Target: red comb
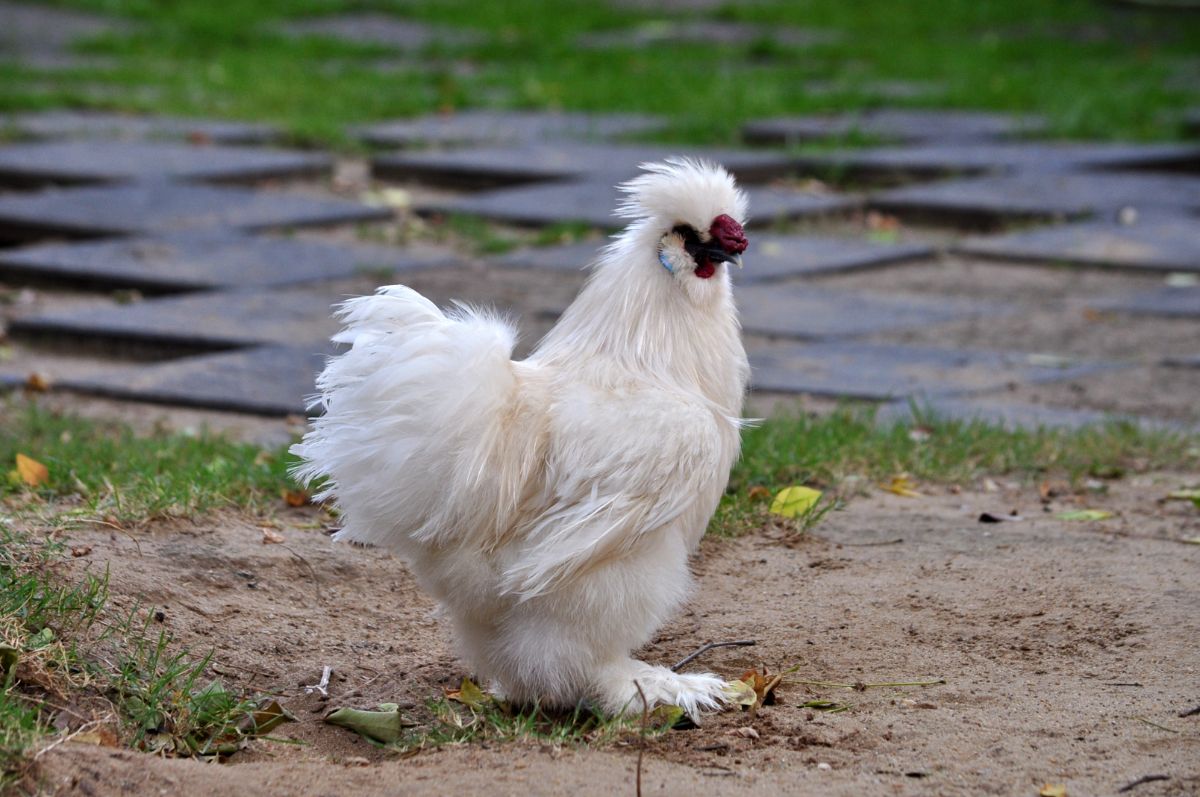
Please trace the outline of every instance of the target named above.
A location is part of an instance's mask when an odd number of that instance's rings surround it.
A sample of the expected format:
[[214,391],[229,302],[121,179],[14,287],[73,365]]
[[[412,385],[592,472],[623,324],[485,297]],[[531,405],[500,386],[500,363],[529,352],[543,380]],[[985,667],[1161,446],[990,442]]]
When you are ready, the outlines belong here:
[[748,242],[741,224],[728,215],[722,214],[714,219],[710,227],[710,233],[715,241],[729,254],[740,254],[748,248]]

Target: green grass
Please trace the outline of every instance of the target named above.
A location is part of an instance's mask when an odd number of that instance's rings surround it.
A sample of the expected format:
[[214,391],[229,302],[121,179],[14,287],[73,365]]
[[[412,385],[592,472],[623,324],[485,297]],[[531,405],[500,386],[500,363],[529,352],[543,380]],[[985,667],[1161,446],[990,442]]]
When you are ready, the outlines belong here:
[[[673,125],[670,138],[709,143],[731,143],[744,120],[777,114],[864,108],[883,102],[1045,113],[1059,135],[1101,138],[1177,138],[1180,110],[1200,100],[1200,89],[1185,87],[1200,51],[1200,13],[1143,9],[1092,0],[916,0],[906,4],[833,0],[765,0],[727,5],[710,16],[777,26],[789,25],[833,31],[837,40],[798,48],[760,40],[737,46],[657,44],[646,48],[616,46],[597,51],[576,46],[578,35],[649,23],[663,16],[582,0],[515,0],[503,3],[478,3],[465,0],[273,0],[218,5],[204,0],[72,0],[68,5],[110,13],[138,22],[140,30],[84,43],[84,51],[116,58],[113,70],[48,73],[0,66],[0,109],[46,107],[65,103],[269,121],[281,124],[299,140],[346,146],[345,124],[471,106],[641,111],[667,114]],[[371,63],[396,56],[380,48],[315,39],[293,40],[271,33],[271,21],[341,9],[389,10],[408,18],[474,29],[484,36],[479,44],[434,47],[399,58],[408,65],[381,75]],[[873,81],[931,82],[940,88],[932,97],[889,102],[872,93]],[[834,86],[833,91],[809,91],[815,81]]]

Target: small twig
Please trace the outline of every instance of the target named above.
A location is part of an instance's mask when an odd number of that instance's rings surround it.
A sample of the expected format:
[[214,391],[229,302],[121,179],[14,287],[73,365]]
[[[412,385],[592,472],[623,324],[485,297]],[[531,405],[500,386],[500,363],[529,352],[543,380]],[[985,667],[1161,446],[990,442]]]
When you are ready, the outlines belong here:
[[1109,686],[1118,687],[1142,687],[1143,684],[1136,682],[1107,682],[1103,685]]
[[943,685],[947,683],[945,679],[938,679],[929,681],[909,682],[856,683],[846,683],[804,680],[794,680],[790,682],[798,684],[831,688],[841,688],[861,691],[870,688],[903,687],[923,687],[937,685]]
[[1172,779],[1168,775],[1156,774],[1144,776],[1118,789],[1119,793],[1127,792],[1131,791],[1138,786],[1148,783],[1158,781],[1164,781]]
[[756,640],[740,640],[738,641],[714,642],[706,644],[671,667],[671,670],[676,672],[702,655],[713,649],[724,647],[743,646],[753,646],[757,644]]
[[641,721],[639,749],[636,767],[636,797],[642,797],[642,768],[646,742],[646,730],[648,721],[649,707],[643,689],[635,678],[633,682],[643,704]]
[[307,560],[296,552],[288,545],[281,546],[290,553],[294,557],[300,561],[309,571],[313,578],[318,604],[322,601],[321,589],[320,588],[319,578],[315,570]]
[[1133,718],[1134,719],[1161,730],[1173,733],[1178,733],[1180,731],[1152,721],[1144,717],[1138,716]]
[[1179,717],[1184,718],[1194,716],[1200,714],[1200,705],[1195,707],[1184,711],[1178,714]]
[[903,537],[890,540],[871,542],[837,542],[838,545],[849,547],[867,547],[886,546],[904,543]]
[[306,694],[310,694],[314,691],[319,691],[323,696],[328,696],[327,689],[331,675],[332,669],[329,665],[324,665],[322,674],[319,684],[311,685],[302,686]]

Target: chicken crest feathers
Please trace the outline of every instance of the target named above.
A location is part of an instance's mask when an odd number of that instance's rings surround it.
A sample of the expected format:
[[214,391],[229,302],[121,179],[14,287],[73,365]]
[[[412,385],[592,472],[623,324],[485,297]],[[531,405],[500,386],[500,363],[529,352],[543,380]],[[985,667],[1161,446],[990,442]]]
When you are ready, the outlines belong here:
[[618,186],[625,196],[616,209],[616,215],[631,219],[651,219],[665,224],[668,229],[676,223],[686,223],[705,231],[713,219],[722,214],[732,215],[740,224],[746,222],[747,200],[731,175],[721,166],[699,159],[675,157],[660,163],[644,163],[639,166],[645,173]]

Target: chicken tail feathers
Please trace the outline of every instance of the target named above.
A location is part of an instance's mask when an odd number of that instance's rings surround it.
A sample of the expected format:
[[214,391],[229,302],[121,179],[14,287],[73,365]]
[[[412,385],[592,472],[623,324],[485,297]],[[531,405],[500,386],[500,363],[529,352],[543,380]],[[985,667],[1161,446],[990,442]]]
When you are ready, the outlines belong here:
[[330,359],[317,380],[318,395],[313,405],[323,410],[301,442],[291,449],[302,460],[293,473],[302,482],[319,484],[318,500],[335,497],[345,523],[336,538],[390,547],[401,552],[469,526],[474,518],[463,516],[465,506],[495,522],[508,500],[489,472],[505,417],[516,391],[516,376],[511,359],[517,333],[511,324],[495,315],[460,305],[446,313],[409,287],[387,286],[372,296],[349,299],[337,312],[346,327],[333,340],[352,345],[349,351]]

